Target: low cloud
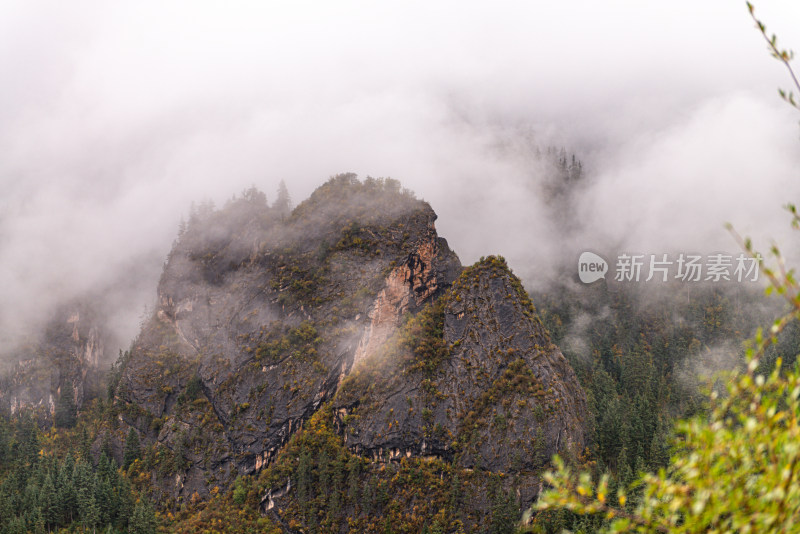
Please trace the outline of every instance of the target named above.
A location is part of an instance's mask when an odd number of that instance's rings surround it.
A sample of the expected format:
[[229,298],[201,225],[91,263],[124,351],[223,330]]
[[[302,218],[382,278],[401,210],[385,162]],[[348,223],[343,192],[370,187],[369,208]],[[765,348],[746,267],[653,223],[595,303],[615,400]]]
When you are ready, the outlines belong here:
[[[123,285],[113,296],[121,339],[131,339],[144,305],[152,301],[161,264],[192,201],[210,199],[219,204],[253,184],[272,198],[282,178],[298,202],[329,176],[341,172],[396,178],[430,203],[440,216],[437,227],[466,264],[490,252],[503,254],[530,285],[560,277],[562,263],[583,249],[628,248],[647,253],[706,248],[736,250],[722,224],[727,221],[761,241],[791,242],[780,206],[798,196],[798,117],[775,97],[775,87],[787,85],[785,73],[768,57],[744,7],[721,1],[708,3],[674,2],[656,7],[626,3],[564,2],[554,6],[525,2],[480,5],[411,3],[391,7],[359,2],[310,7],[256,2],[223,7],[204,2],[142,3],[114,6],[94,1],[62,8],[11,1],[0,8],[0,67],[8,74],[0,91],[0,333],[8,342],[64,299]],[[584,163],[584,183],[565,205],[556,206],[540,193],[553,168],[535,153],[550,146],[564,147]],[[781,1],[763,7],[762,17],[787,39],[800,17],[796,4]]]

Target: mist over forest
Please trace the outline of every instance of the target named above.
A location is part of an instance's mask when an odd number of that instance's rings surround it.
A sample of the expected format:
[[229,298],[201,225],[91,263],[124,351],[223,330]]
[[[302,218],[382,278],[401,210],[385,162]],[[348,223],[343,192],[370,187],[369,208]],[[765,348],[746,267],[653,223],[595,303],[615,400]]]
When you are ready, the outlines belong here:
[[[202,4],[189,10],[144,4],[122,7],[89,2],[80,9],[10,3],[3,5],[2,66],[9,73],[0,102],[3,192],[0,214],[3,332],[10,337],[62,300],[124,282],[131,289],[112,306],[125,338],[133,336],[179,224],[193,202],[213,201],[217,206],[254,184],[271,196],[282,179],[298,202],[328,177],[341,172],[393,177],[430,203],[439,215],[438,227],[466,263],[490,251],[504,254],[529,285],[560,277],[561,261],[587,249],[626,248],[644,253],[738,249],[722,226],[727,221],[762,244],[788,240],[782,206],[795,190],[797,123],[773,94],[784,80],[778,65],[763,60],[763,46],[744,8],[724,1],[699,7],[683,1],[653,9],[617,3],[569,8],[510,2],[497,8],[479,5],[426,7],[415,5],[392,8],[352,4],[342,9],[242,5],[222,12]],[[540,193],[551,171],[533,154],[548,147],[564,148],[582,161],[585,182],[569,205],[556,214]],[[791,22],[792,4],[762,6],[777,31]]]

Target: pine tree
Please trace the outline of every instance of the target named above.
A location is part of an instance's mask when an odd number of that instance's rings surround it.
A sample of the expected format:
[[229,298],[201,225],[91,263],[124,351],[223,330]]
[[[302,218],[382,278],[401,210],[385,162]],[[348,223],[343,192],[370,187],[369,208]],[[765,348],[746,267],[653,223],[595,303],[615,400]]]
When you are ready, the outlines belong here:
[[651,443],[651,447],[649,453],[651,467],[655,468],[666,467],[669,462],[670,454],[669,455],[668,436],[665,425],[662,418],[659,418],[657,422],[656,429]]
[[516,525],[519,514],[519,510],[516,499],[512,493],[508,493],[498,488],[494,495],[491,513],[491,523],[490,532],[493,534],[512,534],[516,529]]
[[114,518],[114,523],[121,528],[129,524],[135,508],[135,502],[130,482],[127,477],[121,476],[118,479],[118,483],[114,493],[117,497],[115,500],[116,507],[112,507],[112,514]]
[[331,481],[330,457],[327,452],[324,450],[319,453],[317,460],[317,484],[318,494],[326,501],[329,494],[332,489],[331,485],[332,479]]
[[348,463],[348,489],[347,498],[350,504],[354,506],[358,504],[361,496],[361,483],[360,479],[361,471],[361,461],[357,456],[352,455]]
[[75,402],[75,393],[71,380],[65,380],[61,387],[59,396],[55,405],[54,421],[57,428],[72,428],[75,426],[77,417],[77,408]]
[[76,513],[77,499],[76,490],[73,479],[74,461],[69,453],[68,453],[59,470],[57,481],[58,504],[60,520],[60,524],[68,524],[72,522]]
[[[36,424],[29,412],[21,413],[16,432],[16,437],[18,456],[18,461],[25,465],[33,465],[38,461],[39,445],[39,438]],[[26,474],[24,471],[19,474]]]
[[113,448],[111,442],[110,433],[106,432],[104,436],[101,448],[101,458],[104,454],[108,460],[118,466],[115,458],[113,454]]
[[26,515],[27,531],[36,534],[45,534],[45,521],[42,514],[40,509],[36,507],[27,514]]
[[451,512],[454,512],[459,509],[462,496],[462,490],[460,478],[458,473],[456,472],[452,478],[449,499],[449,504]]
[[97,471],[97,475],[99,480],[106,480],[110,482],[117,470],[112,466],[112,463],[108,456],[102,450],[98,462]]
[[377,492],[376,485],[376,481],[375,477],[369,477],[363,491],[361,501],[360,503],[362,508],[366,513],[371,514],[376,511],[376,496]]
[[28,532],[27,527],[24,516],[19,516],[11,520],[11,524],[9,529],[9,533],[14,534],[27,534]]
[[623,446],[624,432],[624,425],[622,417],[620,404],[616,397],[612,397],[608,403],[605,412],[597,425],[597,432],[596,437],[601,458],[607,463],[612,462],[616,457]]
[[186,456],[188,447],[188,438],[183,431],[178,437],[178,439],[173,454],[173,470],[176,472],[181,472],[185,470],[189,467],[189,462]]
[[78,492],[79,516],[81,525],[86,529],[90,529],[93,531],[98,524],[100,519],[100,509],[95,498],[94,491],[89,488],[83,488]]
[[340,455],[331,462],[331,487],[328,508],[328,516],[331,522],[335,524],[339,522],[342,506],[342,498],[345,487],[346,466],[345,459]]
[[622,366],[620,379],[620,383],[624,392],[625,390],[631,399],[638,394],[646,394],[650,392],[654,381],[655,369],[652,356],[649,345],[642,338],[633,350],[625,352],[622,357]]
[[284,181],[281,180],[278,188],[277,197],[272,207],[281,218],[288,216],[291,211],[291,201],[288,190]]
[[140,459],[141,457],[140,443],[138,433],[131,427],[126,439],[123,457],[123,468],[127,470],[135,460]]
[[304,451],[299,458],[296,477],[297,497],[299,505],[307,518],[311,510],[310,501],[312,497],[313,476],[310,457],[308,453]]
[[39,501],[42,514],[46,526],[49,530],[58,523],[59,515],[58,496],[52,478],[49,473],[45,477],[41,488]]
[[626,448],[624,446],[620,451],[617,460],[617,479],[620,485],[626,488],[634,478],[630,465]]
[[129,524],[128,532],[131,534],[155,534],[156,530],[156,519],[152,507],[148,501],[141,499],[136,505]]
[[84,425],[81,430],[80,445],[79,450],[81,459],[87,462],[91,462],[91,441],[87,430]]
[[93,529],[98,523],[100,511],[95,499],[96,485],[95,476],[89,464],[83,460],[79,460],[75,465],[73,478],[76,494],[76,500],[78,517],[84,528]]
[[256,206],[261,207],[267,207],[267,198],[265,194],[258,190],[254,185],[242,192],[242,199]]
[[14,516],[13,511],[14,507],[13,502],[13,497],[4,486],[0,486],[0,524],[7,523],[10,518]]
[[11,439],[8,424],[4,418],[0,418],[0,464],[2,464],[8,460],[10,455],[10,449]]
[[22,496],[22,512],[25,514],[29,513],[38,508],[39,491],[34,479],[30,478],[25,488],[25,490]]

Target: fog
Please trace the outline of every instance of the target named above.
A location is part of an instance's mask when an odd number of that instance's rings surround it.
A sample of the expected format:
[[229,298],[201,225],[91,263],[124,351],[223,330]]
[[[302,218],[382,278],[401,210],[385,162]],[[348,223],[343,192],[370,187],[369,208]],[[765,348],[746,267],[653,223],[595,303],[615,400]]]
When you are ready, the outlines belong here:
[[[279,181],[284,179],[296,203],[334,173],[396,177],[438,212],[437,228],[466,264],[491,253],[502,254],[529,285],[559,279],[561,265],[582,250],[626,249],[644,253],[739,249],[722,225],[727,221],[765,247],[770,239],[792,242],[782,205],[798,198],[797,168],[800,161],[800,115],[779,100],[776,88],[789,86],[788,74],[768,54],[743,2],[708,2],[509,2],[377,3],[245,2],[233,5],[211,2],[59,3],[2,2],[0,10],[0,178],[0,333],[7,344],[64,300],[89,292],[108,295],[111,319],[124,339],[134,336],[145,305],[153,301],[161,264],[192,201],[212,200],[218,205],[253,184],[273,199]],[[549,146],[564,147],[584,163],[584,184],[561,214],[538,193],[548,168],[532,154]],[[788,48],[800,41],[791,31],[800,21],[797,2],[757,2],[757,14]]]

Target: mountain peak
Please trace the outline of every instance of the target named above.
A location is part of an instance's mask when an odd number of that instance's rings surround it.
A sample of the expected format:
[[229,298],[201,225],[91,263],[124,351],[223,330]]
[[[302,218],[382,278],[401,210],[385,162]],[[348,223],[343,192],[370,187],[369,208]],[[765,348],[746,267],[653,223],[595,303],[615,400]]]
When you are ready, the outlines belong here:
[[[124,427],[135,428],[149,448],[168,452],[169,464],[153,470],[165,499],[181,501],[195,494],[206,496],[214,485],[228,485],[236,476],[269,469],[294,434],[324,408],[348,452],[372,459],[437,457],[459,469],[486,469],[490,473],[535,472],[554,451],[573,453],[583,448],[584,396],[569,365],[547,336],[523,288],[501,257],[489,256],[466,270],[434,228],[435,212],[391,179],[360,179],[348,174],[333,177],[287,215],[268,206],[264,197],[253,190],[218,210],[206,208],[194,214],[171,251],[158,288],[159,306],[146,322],[124,364],[115,399]],[[278,489],[270,502],[287,496]]]

